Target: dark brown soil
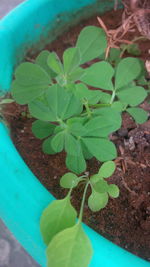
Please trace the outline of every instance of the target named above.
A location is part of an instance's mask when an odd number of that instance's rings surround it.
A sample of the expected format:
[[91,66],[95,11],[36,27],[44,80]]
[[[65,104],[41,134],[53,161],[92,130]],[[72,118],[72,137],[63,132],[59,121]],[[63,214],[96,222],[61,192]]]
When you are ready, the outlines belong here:
[[[113,134],[111,138],[116,144],[118,151],[118,158],[116,159],[117,167],[115,174],[109,179],[110,183],[116,183],[120,189],[120,197],[117,199],[110,199],[109,203],[106,208],[100,212],[92,213],[86,204],[85,209],[84,222],[90,226],[105,237],[122,247],[145,259],[150,260],[150,121],[140,126],[136,125],[130,117],[124,114],[123,123],[122,127],[118,132]],[[7,109],[7,113],[12,113],[13,117],[8,115],[6,117],[11,129],[12,138],[18,150],[29,167],[49,191],[57,198],[61,198],[66,194],[65,190],[61,189],[59,185],[59,181],[61,176],[68,171],[65,166],[65,156],[64,152],[59,154],[49,156],[42,153],[41,148],[41,141],[37,139],[32,135],[31,128],[32,119],[28,119],[27,116],[22,115],[22,111],[27,111],[26,105],[21,107],[16,104],[10,104]],[[49,50],[55,50],[60,56],[63,50],[75,43],[77,35],[84,26],[89,25],[98,25],[96,18],[92,18],[69,31],[48,47]],[[102,17],[109,28],[119,26],[121,17],[121,11],[109,12]],[[88,162],[88,171],[92,174],[96,173],[99,168],[100,164],[97,160],[93,159]],[[83,192],[81,187],[74,192],[73,203],[78,210]],[[144,59],[148,56],[149,41],[140,43],[142,51],[142,58]],[[142,106],[150,113],[150,106],[146,101]],[[131,33],[134,37],[138,33]]]

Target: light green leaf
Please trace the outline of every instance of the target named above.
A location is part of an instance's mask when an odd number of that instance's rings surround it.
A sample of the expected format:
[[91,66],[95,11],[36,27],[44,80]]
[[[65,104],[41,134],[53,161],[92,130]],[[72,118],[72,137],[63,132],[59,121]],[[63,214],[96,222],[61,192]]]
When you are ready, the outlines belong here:
[[124,110],[124,106],[122,102],[118,101],[114,101],[111,106],[111,108],[115,109],[114,110],[118,112],[122,112]]
[[142,87],[138,86],[134,86],[134,87],[127,88],[129,87],[120,90],[116,93],[119,99],[124,103],[126,103],[130,105],[131,106],[136,106],[140,104],[142,102],[143,102],[147,95],[147,94],[146,90]]
[[86,168],[86,163],[83,154],[81,145],[79,140],[75,139],[73,136],[68,134],[67,136],[66,134],[65,145],[65,150],[67,153],[66,162],[66,166],[72,171],[78,174],[82,173]]
[[118,89],[127,85],[132,81],[136,79],[139,75],[141,71],[141,66],[140,62],[137,58],[133,58],[129,57],[121,60],[117,66],[116,70],[115,79],[115,88]]
[[100,161],[102,162],[114,159],[117,155],[115,145],[110,141],[106,139],[98,138],[82,138],[82,140],[85,145],[88,149],[90,153]]
[[76,45],[80,50],[82,60],[81,62],[82,64],[100,56],[100,55],[104,53],[107,46],[107,42],[105,32],[99,27],[91,26],[87,26],[80,32]]
[[33,122],[32,125],[32,131],[35,136],[40,139],[46,138],[47,137],[52,134],[53,134],[54,130],[56,126],[57,125],[51,124],[51,123],[38,120],[37,120]]
[[104,120],[106,119],[109,124],[112,125],[111,128],[111,132],[113,132],[117,130],[121,127],[122,121],[121,115],[120,112],[119,112],[114,109],[110,107],[106,107],[102,108],[96,109],[93,111],[93,115],[101,116]]
[[86,267],[89,265],[93,252],[89,239],[83,230],[81,224],[78,223],[78,224],[59,233],[53,238],[48,247],[47,250],[48,267]]
[[37,64],[45,70],[50,76],[50,77],[54,77],[55,76],[53,72],[50,68],[47,63],[48,57],[50,54],[51,53],[47,50],[42,50],[44,51],[40,52],[40,54],[36,57],[35,62]]
[[73,47],[66,49],[63,55],[63,61],[65,74],[67,74],[71,73],[77,69],[77,68],[80,64],[81,58],[80,54],[80,50],[76,47]]
[[86,85],[82,83],[77,83],[79,84],[76,84],[75,90],[74,92],[75,96],[79,98],[83,103],[86,101],[90,104],[96,104],[101,98],[102,92],[98,90],[89,90],[87,86]]
[[100,168],[98,173],[101,177],[106,178],[110,177],[114,172],[116,167],[115,163],[113,161],[109,161],[104,163],[103,163]]
[[70,173],[67,173],[61,177],[60,183],[61,187],[66,188],[73,188],[77,186],[80,180],[75,174],[68,172]]
[[62,63],[61,62],[59,58],[55,52],[52,52],[48,57],[47,62],[48,66],[56,73],[58,74],[62,74],[64,72]]
[[51,240],[56,234],[69,227],[73,227],[71,226],[75,225],[75,221],[77,216],[77,213],[73,206],[71,204],[70,199],[68,196],[61,200],[54,200],[44,211],[41,217],[40,224],[40,228],[43,238],[43,239],[47,246]]
[[91,118],[84,126],[85,130],[86,129],[85,133],[83,133],[83,136],[90,137],[106,137],[111,133],[114,126],[113,127],[113,123],[109,118],[102,116],[96,116],[95,118]]
[[79,67],[73,71],[72,72],[68,74],[67,79],[67,83],[72,82],[73,82],[77,81],[81,79],[81,77],[83,77],[85,73],[85,70],[80,67]]
[[84,82],[89,85],[94,87],[109,90],[113,90],[112,78],[114,74],[114,70],[111,65],[107,62],[106,61],[103,61],[95,63],[88,68],[87,68],[84,76],[82,78],[81,76],[81,81]]
[[48,88],[51,82],[51,78],[50,77],[45,70],[38,65],[36,64],[26,62],[21,64],[17,68],[15,72],[15,79],[13,83],[12,84],[11,93],[16,102],[20,104],[26,104],[30,102],[36,98],[42,95]]
[[103,179],[99,179],[99,181],[95,182],[95,178],[94,180],[92,179],[91,178],[91,182],[95,191],[99,193],[106,193],[108,190],[108,186],[107,182]]
[[145,122],[146,121],[148,117],[148,113],[144,110],[141,108],[128,108],[126,111],[132,116],[137,123],[141,124]]
[[106,193],[101,193],[101,194],[97,192],[94,190],[92,190],[92,193],[88,199],[88,205],[90,209],[94,212],[100,211],[102,209],[107,205],[108,201],[108,194]]
[[116,198],[119,196],[119,190],[118,186],[114,184],[110,184],[108,188],[108,192],[111,197]]
[[61,152],[62,151],[64,147],[65,135],[64,131],[62,131],[58,133],[52,138],[51,142],[51,146],[53,150],[57,153]]

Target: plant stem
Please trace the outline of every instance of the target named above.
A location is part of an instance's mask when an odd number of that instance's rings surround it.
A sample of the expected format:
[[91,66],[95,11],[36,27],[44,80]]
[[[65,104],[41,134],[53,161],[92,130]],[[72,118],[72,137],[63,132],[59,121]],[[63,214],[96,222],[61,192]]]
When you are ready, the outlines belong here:
[[91,117],[92,113],[88,104],[89,103],[84,103],[88,116],[89,117]]
[[82,200],[80,210],[79,217],[79,221],[77,222],[81,223],[82,221],[83,214],[83,210],[85,202],[85,199],[88,187],[90,183],[89,181],[88,181],[84,189],[83,197]]
[[112,95],[110,102],[110,106],[112,104],[114,100],[116,95],[116,91],[114,90],[112,94]]
[[90,105],[91,108],[106,107],[110,107],[112,105],[110,103],[107,103],[103,104],[98,104]]

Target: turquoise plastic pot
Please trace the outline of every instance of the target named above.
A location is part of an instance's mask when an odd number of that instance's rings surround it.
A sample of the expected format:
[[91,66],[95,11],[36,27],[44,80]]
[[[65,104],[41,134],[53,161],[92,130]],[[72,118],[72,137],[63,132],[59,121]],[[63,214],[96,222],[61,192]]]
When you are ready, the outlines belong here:
[[[14,67],[24,56],[28,48],[35,47],[42,47],[45,43],[54,39],[61,31],[65,29],[70,25],[78,22],[81,18],[94,14],[98,9],[101,13],[111,8],[113,1],[91,0],[28,0],[15,9],[0,22],[0,90],[5,91],[9,91]],[[39,227],[39,222],[42,211],[54,198],[40,183],[24,162],[16,150],[12,142],[6,127],[1,122],[0,127],[0,171],[0,215],[2,219],[18,240],[40,265],[46,266],[45,247],[41,238]],[[133,266],[140,267],[144,267],[149,266],[149,263],[131,254],[110,242],[88,227],[84,225],[85,230],[91,240],[94,250],[94,255],[89,267],[129,267]]]

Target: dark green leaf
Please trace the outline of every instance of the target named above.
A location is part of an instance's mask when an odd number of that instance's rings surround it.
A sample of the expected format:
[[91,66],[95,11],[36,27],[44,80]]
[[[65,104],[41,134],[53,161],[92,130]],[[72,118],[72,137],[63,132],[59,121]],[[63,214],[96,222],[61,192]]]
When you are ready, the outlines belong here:
[[98,57],[99,56],[104,53],[107,46],[107,42],[105,32],[99,27],[91,26],[87,26],[80,32],[76,45],[80,50],[81,56],[81,62],[82,64],[91,60]]
[[38,65],[36,64],[26,62],[19,65],[15,72],[15,78],[16,78],[12,84],[12,88],[11,92],[13,97],[16,101],[17,103],[22,104],[26,104],[30,102],[36,98],[42,95],[46,90],[51,82],[50,76],[49,76],[45,70]]
[[51,124],[51,123],[38,120],[37,120],[33,122],[32,125],[32,131],[35,136],[40,139],[42,139],[49,136],[49,135],[53,134],[54,130],[56,126],[57,125]]
[[63,150],[64,146],[65,139],[65,135],[64,131],[61,131],[58,133],[52,138],[51,143],[52,149],[57,153],[61,152]]
[[112,78],[114,74],[114,70],[111,65],[107,62],[103,61],[99,62],[98,62],[92,65],[88,68],[86,70],[85,74],[81,79],[81,81],[85,82],[85,83],[94,87],[109,90],[113,90]]
[[56,152],[52,149],[51,142],[53,137],[50,137],[44,141],[42,145],[42,149],[45,154],[56,154]]
[[98,138],[82,138],[82,140],[85,145],[91,154],[95,157],[101,162],[111,160],[115,158],[116,158],[117,155],[115,145],[110,141],[106,139]]
[[117,66],[116,70],[115,81],[115,88],[118,89],[127,85],[132,81],[136,79],[140,73],[141,71],[141,65],[139,60],[135,58],[131,58],[129,57],[121,60]]
[[79,174],[86,170],[86,163],[83,154],[81,145],[79,140],[75,139],[73,136],[68,134],[69,135],[66,135],[65,145],[65,149],[67,153],[66,162],[66,164],[68,168],[69,169],[75,173]]

